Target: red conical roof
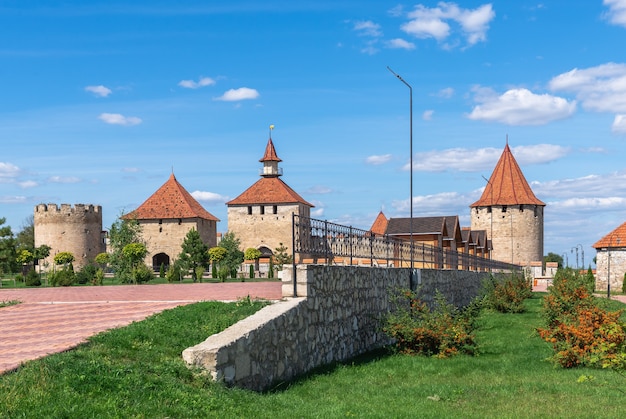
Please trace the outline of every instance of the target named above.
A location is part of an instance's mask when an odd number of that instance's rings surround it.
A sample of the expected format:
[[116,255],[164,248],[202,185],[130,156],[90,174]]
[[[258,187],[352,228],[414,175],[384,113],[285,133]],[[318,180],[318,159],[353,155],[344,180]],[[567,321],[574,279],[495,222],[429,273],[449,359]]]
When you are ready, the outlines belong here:
[[215,221],[220,221],[216,217],[204,209],[188,192],[176,179],[173,172],[169,179],[151,196],[141,205],[137,209],[122,217],[125,219],[133,218],[138,220],[153,219],[188,218],[198,218]]
[[511,152],[508,142],[492,174],[480,199],[469,206],[473,207],[499,205],[536,205],[545,206],[545,204],[535,196]]
[[382,211],[380,211],[373,224],[370,229],[370,233],[371,232],[377,235],[385,235],[387,229],[388,221],[386,217]]
[[281,162],[282,160],[278,157],[274,146],[271,137],[268,141],[265,151],[264,156],[258,161],[263,162],[270,161]]

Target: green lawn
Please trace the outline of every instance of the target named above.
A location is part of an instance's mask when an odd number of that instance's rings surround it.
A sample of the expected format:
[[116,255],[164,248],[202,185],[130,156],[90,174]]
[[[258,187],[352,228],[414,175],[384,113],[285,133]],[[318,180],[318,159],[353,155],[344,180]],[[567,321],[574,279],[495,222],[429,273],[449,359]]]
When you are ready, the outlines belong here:
[[350,363],[320,370],[291,384],[279,386],[273,391],[263,394],[237,389],[229,389],[212,382],[200,373],[188,370],[181,359],[181,351],[261,307],[258,303],[201,303],[169,310],[124,328],[100,334],[78,349],[28,363],[18,371],[0,376],[0,417],[97,418],[189,418],[198,417],[325,418],[348,417],[403,418],[578,418],[618,418],[626,416],[626,377],[613,371],[584,369],[562,370],[546,362],[551,350],[533,331],[541,322],[539,315],[542,295],[535,295],[528,303],[529,311],[523,314],[483,313],[478,334],[480,355],[442,359],[393,355],[381,352],[356,359]]

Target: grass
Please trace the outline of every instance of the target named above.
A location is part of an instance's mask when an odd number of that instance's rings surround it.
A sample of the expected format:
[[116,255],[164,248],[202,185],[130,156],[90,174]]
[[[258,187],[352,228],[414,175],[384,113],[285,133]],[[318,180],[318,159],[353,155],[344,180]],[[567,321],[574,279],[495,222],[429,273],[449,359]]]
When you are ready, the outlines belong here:
[[16,372],[0,376],[0,417],[133,418],[255,417],[268,418],[298,417],[309,418],[359,417],[432,418],[452,417],[475,418],[574,418],[578,417],[611,418],[622,417],[626,400],[626,377],[613,371],[584,369],[562,370],[547,362],[552,350],[533,331],[540,323],[541,295],[534,295],[527,303],[529,310],[522,314],[482,313],[478,337],[481,353],[477,356],[459,356],[448,359],[404,356],[379,352],[358,358],[349,363],[325,368],[263,394],[237,389],[229,389],[212,382],[203,374],[187,369],[181,358],[181,351],[261,307],[260,303],[201,303],[165,311],[142,322],[101,334],[75,350],[30,362]]
[[20,304],[20,301],[16,300],[3,300],[1,301],[0,302],[0,308],[15,305]]

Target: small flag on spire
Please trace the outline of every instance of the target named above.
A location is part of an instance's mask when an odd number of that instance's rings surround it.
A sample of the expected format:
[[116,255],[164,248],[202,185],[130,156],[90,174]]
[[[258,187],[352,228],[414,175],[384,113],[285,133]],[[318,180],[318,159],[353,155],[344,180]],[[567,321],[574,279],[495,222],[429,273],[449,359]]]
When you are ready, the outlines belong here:
[[270,130],[270,138],[271,140],[271,135],[273,128],[274,130],[274,125],[272,124],[269,126]]

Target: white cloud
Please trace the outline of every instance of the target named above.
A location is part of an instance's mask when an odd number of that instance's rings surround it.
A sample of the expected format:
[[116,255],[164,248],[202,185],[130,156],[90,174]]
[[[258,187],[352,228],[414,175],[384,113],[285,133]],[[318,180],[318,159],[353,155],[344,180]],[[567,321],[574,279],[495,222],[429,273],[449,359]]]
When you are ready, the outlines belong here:
[[375,23],[371,21],[358,21],[354,23],[353,29],[361,35],[366,36],[375,37],[379,37],[383,35],[380,29],[380,25]]
[[0,162],[0,183],[4,183],[12,181],[16,177],[20,174],[20,169],[16,166],[10,163]]
[[21,204],[27,201],[27,198],[23,196],[0,196],[0,203],[5,204]]
[[432,120],[432,118],[434,114],[434,110],[427,110],[423,112],[422,117],[423,120],[428,121]]
[[[414,159],[414,170],[432,172],[438,172],[458,170],[464,172],[472,172],[491,171],[496,164],[502,153],[502,149],[488,147],[477,149],[454,148],[445,150],[416,153]],[[511,151],[519,165],[540,164],[547,163],[563,157],[571,151],[567,148],[558,145],[544,144],[512,147]],[[403,165],[403,170],[409,171],[409,164]]]
[[617,116],[616,114],[614,121],[612,125],[612,132],[619,134],[626,134],[626,115],[622,114],[618,114]]
[[195,191],[190,194],[197,200],[202,202],[215,203],[224,203],[230,200],[230,198],[216,193],[205,191]]
[[326,186],[318,185],[316,185],[306,190],[307,195],[308,194],[328,194],[332,192],[332,189]]
[[576,178],[564,179],[541,182],[532,185],[534,191],[544,196],[549,196],[553,198],[575,198],[598,197],[626,196],[626,171],[597,175],[594,174]]
[[412,43],[400,38],[396,38],[387,42],[388,49],[389,48],[396,49],[400,49],[411,50],[415,49],[415,44]]
[[600,112],[626,113],[626,64],[621,64],[611,62],[594,67],[583,69],[576,68],[568,72],[560,74],[549,81],[549,88],[555,91],[565,91],[574,93],[577,99],[582,102],[582,106],[587,109]]
[[511,125],[543,125],[553,121],[566,118],[572,115],[576,109],[576,101],[569,101],[563,98],[546,94],[536,94],[526,89],[512,89],[499,96],[494,95],[485,96],[485,90],[481,90],[474,99],[481,104],[476,105],[468,117],[473,120],[493,121]]
[[609,7],[609,11],[605,13],[605,17],[613,24],[626,27],[626,0],[604,0],[603,4]]
[[102,97],[106,97],[112,93],[112,90],[102,85],[96,85],[98,86],[92,85],[94,86],[89,86],[85,87],[85,91],[93,93],[95,96]]
[[466,9],[460,8],[456,3],[439,2],[437,7],[430,8],[420,4],[412,12],[408,13],[409,21],[400,27],[403,31],[418,38],[434,38],[440,42],[444,40],[450,36],[453,29],[449,23],[453,23],[459,26],[461,31],[467,42],[470,46],[482,41],[486,40],[490,22],[496,17],[491,4],[485,4],[480,6],[475,9]]
[[311,217],[315,218],[319,218],[323,217],[324,213],[324,208],[316,208],[311,211]]
[[195,89],[208,86],[213,85],[217,82],[211,78],[207,77],[201,77],[197,82],[192,80],[182,80],[177,84],[180,86],[186,88]]
[[379,165],[384,164],[390,161],[393,155],[389,154],[384,154],[386,155],[376,155],[368,156],[365,161],[368,164],[375,165]]
[[22,188],[27,189],[25,188],[30,188],[35,187],[39,185],[36,181],[31,180],[27,180],[27,181],[18,182],[18,185]]
[[127,117],[121,114],[115,113],[102,113],[98,118],[104,122],[110,124],[116,125],[131,126],[140,124],[143,121],[137,117]]
[[454,89],[450,87],[442,89],[436,94],[436,96],[447,99],[452,97],[454,94]]
[[[456,192],[443,192],[437,194],[413,196],[413,208],[418,211],[419,216],[448,215],[456,215],[461,213],[454,210],[460,210],[460,208],[453,208],[452,203],[462,204],[466,209],[462,212],[470,212],[467,208],[468,204],[464,203],[472,201],[463,195]],[[397,212],[406,213],[410,212],[409,199],[392,201],[391,205]]]
[[227,91],[220,97],[214,100],[229,101],[237,101],[251,99],[255,99],[260,96],[257,90],[245,87],[235,89],[231,89]]
[[59,183],[66,184],[77,183],[81,181],[80,178],[76,177],[68,177],[56,176],[52,176],[47,179],[51,183]]

